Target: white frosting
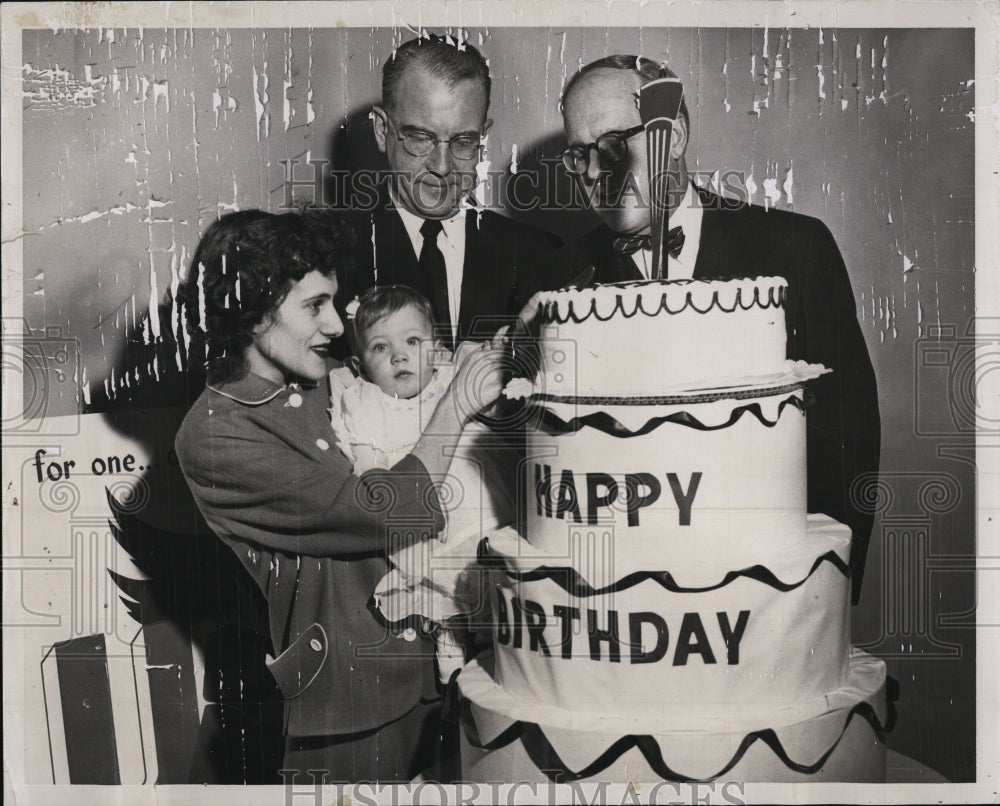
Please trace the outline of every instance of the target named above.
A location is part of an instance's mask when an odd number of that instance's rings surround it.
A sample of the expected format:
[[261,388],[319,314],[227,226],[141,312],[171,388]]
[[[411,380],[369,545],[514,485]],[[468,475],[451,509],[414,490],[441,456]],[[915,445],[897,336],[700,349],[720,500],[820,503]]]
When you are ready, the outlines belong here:
[[[767,569],[792,590],[784,592],[756,578],[743,575],[712,591],[675,593],[651,578],[623,588],[589,596],[575,596],[550,577],[521,582],[500,570],[491,573],[489,588],[492,598],[497,682],[516,699],[582,712],[625,716],[639,713],[662,720],[662,724],[705,726],[714,718],[743,711],[757,713],[760,727],[767,724],[764,715],[821,697],[843,683],[849,648],[849,581],[843,570],[827,560],[812,570],[816,557],[832,551],[846,567],[851,531],[826,516],[813,515],[804,540],[781,556],[770,558],[776,567]],[[535,554],[514,564],[521,569],[560,566],[560,558]],[[516,541],[490,539],[491,553],[518,552]],[[615,636],[594,642],[589,639],[590,624]]]
[[[526,459],[526,540],[538,549],[564,559],[601,586],[635,571],[668,570],[682,578],[713,585],[718,579],[706,580],[706,576],[746,567],[780,554],[803,539],[806,511],[805,415],[789,399],[801,400],[801,390],[758,399],[730,400],[671,406],[606,406],[600,411],[627,427],[639,428],[650,420],[674,416],[692,418],[712,431],[666,420],[644,435],[624,438],[587,426],[568,434],[545,434],[545,422],[528,432]],[[590,408],[546,407],[561,422],[593,414]],[[768,427],[749,409],[728,427],[718,427],[732,418],[734,409],[748,406],[759,410]],[[602,476],[611,477],[618,493],[609,505],[598,502],[611,494],[607,484],[592,481]],[[685,519],[677,496],[688,500],[689,517]],[[647,474],[659,487],[658,498],[646,480]],[[636,495],[650,499],[640,507]]]
[[699,388],[714,379],[769,375],[782,372],[785,360],[784,281],[781,277],[722,281],[653,281],[597,286],[539,294],[541,333],[541,371],[536,383],[544,394],[560,396],[599,396],[654,395],[665,389]]
[[[810,774],[791,771],[763,741],[755,741],[737,763],[722,775],[722,780],[791,782],[884,781],[886,770],[885,748],[868,721],[850,711],[861,702],[871,707],[881,725],[885,725],[885,663],[857,650],[850,657],[842,684],[819,699],[805,700],[789,709],[732,709],[718,712],[713,720],[679,726],[676,721],[663,722],[659,713],[644,710],[627,716],[597,715],[516,699],[494,682],[488,669],[489,656],[470,662],[457,679],[463,696],[471,700],[471,715],[479,744],[491,743],[517,721],[538,725],[554,752],[570,772],[584,770],[624,736],[650,737],[661,760],[673,771],[690,779],[709,780],[730,765],[748,733],[766,727],[774,730],[775,738],[794,763],[810,766],[829,754],[819,770]],[[473,781],[548,781],[532,761],[518,739],[488,753],[471,743],[468,733],[462,732],[462,779]],[[660,778],[635,746],[583,781],[607,782],[654,781]]]
[[[478,747],[465,735],[462,778],[477,780],[546,780],[517,740],[485,753],[481,748],[518,722],[529,724],[536,751],[539,729],[569,770],[585,770],[625,735],[654,739],[671,771],[695,779],[721,774],[749,734],[772,728],[794,765],[827,762],[807,776],[789,769],[767,745],[757,740],[726,779],[879,781],[885,778],[884,750],[866,720],[851,713],[860,702],[884,722],[884,663],[866,656],[852,656],[849,644],[849,528],[823,515],[806,515],[806,440],[800,383],[826,370],[785,359],[784,280],[768,279],[629,283],[540,294],[541,370],[532,387],[513,385],[507,394],[533,397],[524,471],[524,533],[507,528],[490,536],[489,551],[498,561],[486,585],[493,613],[493,648],[488,671],[472,662],[458,678],[463,695],[470,699]],[[657,776],[638,749],[632,747],[594,780],[654,780]],[[571,569],[556,578],[550,570]]]

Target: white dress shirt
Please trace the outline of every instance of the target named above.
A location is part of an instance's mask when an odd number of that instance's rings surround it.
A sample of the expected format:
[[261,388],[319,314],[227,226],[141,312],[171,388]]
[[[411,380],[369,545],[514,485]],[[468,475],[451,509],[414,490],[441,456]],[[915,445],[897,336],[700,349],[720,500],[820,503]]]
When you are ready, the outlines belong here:
[[[670,214],[668,230],[680,225],[683,231],[685,240],[682,249],[676,258],[668,255],[667,270],[668,276],[662,279],[673,280],[688,279],[692,278],[700,244],[700,239],[703,210],[700,198],[695,191],[693,184],[689,182],[685,196],[680,205]],[[652,249],[643,249],[636,252],[632,257],[644,279],[650,279],[653,262]]]
[[[459,209],[452,218],[440,220],[443,228],[437,239],[437,244],[445,259],[452,338],[456,339],[456,332],[460,309],[466,235],[466,217],[465,210]],[[420,230],[426,220],[413,214],[397,203],[396,207],[411,241],[418,260],[423,247],[424,238]]]

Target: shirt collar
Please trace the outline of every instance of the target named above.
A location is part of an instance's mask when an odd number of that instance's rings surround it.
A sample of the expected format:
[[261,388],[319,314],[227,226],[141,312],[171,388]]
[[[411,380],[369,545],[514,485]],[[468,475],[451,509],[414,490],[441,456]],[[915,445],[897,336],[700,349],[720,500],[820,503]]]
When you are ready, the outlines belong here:
[[[420,233],[420,229],[423,225],[425,220],[406,209],[399,201],[390,186],[389,191],[390,197],[413,243],[422,243],[423,237]],[[465,219],[465,208],[460,206],[450,218],[440,220],[446,238],[453,240],[458,228],[464,227]]]
[[672,211],[669,220],[669,229],[679,226],[684,230],[686,240],[699,229],[703,212],[700,197],[695,193],[693,184],[689,182],[683,199],[676,209]]
[[[689,181],[685,194],[680,204],[670,213],[668,230],[679,226],[684,230],[685,238],[689,238],[691,234],[700,228],[703,212],[703,205],[700,197],[695,191],[694,185]],[[610,230],[612,237],[623,237],[627,235]],[[647,228],[638,234],[649,234],[651,229]]]
[[[424,223],[425,219],[415,215],[397,204],[397,209],[409,236],[415,243],[422,243],[423,237],[420,230]],[[450,218],[440,220],[445,237],[449,240],[454,240],[459,227],[464,227],[465,218],[463,210],[459,210]]]
[[[693,183],[689,181],[684,197],[675,210],[671,212],[668,223],[668,230],[680,226],[684,235],[684,242],[680,252],[676,258],[670,257],[667,264],[669,279],[690,279],[693,275],[694,265],[700,245],[700,235],[703,212],[703,203]],[[631,257],[640,271],[648,280],[653,258],[652,248],[645,248]]]
[[286,390],[296,388],[310,388],[314,385],[294,383],[290,384],[279,384],[249,371],[244,377],[233,380],[220,382],[208,381],[206,387],[222,395],[245,405],[255,406],[263,404],[273,399]]

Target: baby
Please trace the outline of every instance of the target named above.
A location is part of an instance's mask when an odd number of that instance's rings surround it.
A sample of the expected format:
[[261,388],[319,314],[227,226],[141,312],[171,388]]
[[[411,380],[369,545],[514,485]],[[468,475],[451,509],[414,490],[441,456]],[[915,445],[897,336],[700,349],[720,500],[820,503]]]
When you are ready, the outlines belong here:
[[[339,449],[353,462],[355,474],[374,468],[389,468],[411,452],[455,373],[450,353],[434,338],[431,304],[425,297],[405,285],[372,288],[360,298],[352,319],[349,305],[347,330],[354,354],[346,367],[331,371],[331,418]],[[518,453],[509,439],[472,420],[465,428],[439,497],[447,513],[447,526],[439,543],[418,543],[398,553],[388,547],[389,558],[396,570],[378,588],[381,609],[391,620],[415,612],[439,622],[458,611],[455,595],[466,565],[475,559],[477,542],[490,531],[513,521],[513,484]],[[442,677],[446,679],[461,661],[456,647],[442,647],[451,636],[437,634]],[[476,349],[479,345],[464,343],[458,350]]]

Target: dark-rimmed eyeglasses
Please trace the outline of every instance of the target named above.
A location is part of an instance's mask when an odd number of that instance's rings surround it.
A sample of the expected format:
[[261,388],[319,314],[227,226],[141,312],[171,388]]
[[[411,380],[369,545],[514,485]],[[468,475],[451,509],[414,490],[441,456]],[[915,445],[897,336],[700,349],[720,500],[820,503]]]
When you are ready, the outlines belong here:
[[624,160],[628,153],[627,140],[644,130],[644,125],[640,124],[624,131],[610,131],[598,137],[596,141],[588,144],[571,146],[562,151],[561,155],[563,164],[568,172],[574,174],[583,174],[587,172],[589,164],[591,150],[596,149],[601,157],[608,162],[615,163]]
[[468,160],[479,156],[482,146],[482,139],[480,135],[459,135],[446,140],[439,139],[427,132],[419,131],[410,131],[402,132],[397,125],[386,114],[386,118],[396,131],[396,136],[405,151],[412,156],[419,157],[425,157],[432,153],[438,144],[446,143],[452,155],[457,159]]

